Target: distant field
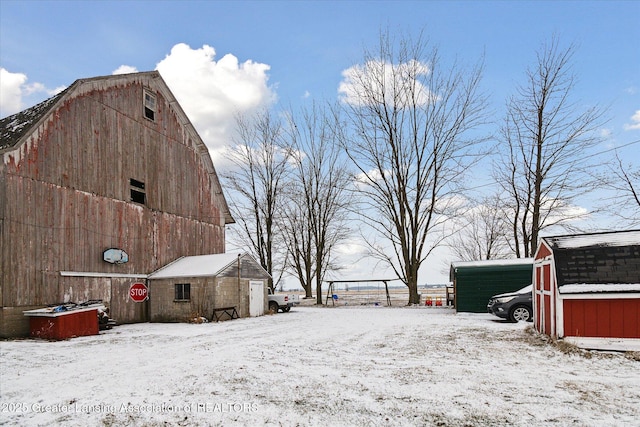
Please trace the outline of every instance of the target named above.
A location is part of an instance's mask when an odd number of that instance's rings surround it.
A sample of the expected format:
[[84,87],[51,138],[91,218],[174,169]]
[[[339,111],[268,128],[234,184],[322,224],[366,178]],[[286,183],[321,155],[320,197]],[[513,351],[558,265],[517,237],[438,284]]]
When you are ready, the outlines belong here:
[[[382,283],[379,287],[375,286],[350,286],[348,290],[344,289],[338,289],[333,292],[337,297],[337,299],[330,298],[327,302],[327,288],[323,289],[322,300],[323,304],[344,306],[345,305],[387,305],[387,299],[384,285]],[[442,304],[442,306],[446,306],[446,286],[434,288],[420,288],[419,292],[421,295],[420,305],[425,305],[426,300],[430,298],[434,307],[438,299]],[[392,306],[403,306],[408,304],[409,293],[407,288],[389,287],[389,298]],[[302,305],[316,305],[315,292],[313,299],[303,299],[305,293],[301,291],[288,293],[300,295],[300,300]]]

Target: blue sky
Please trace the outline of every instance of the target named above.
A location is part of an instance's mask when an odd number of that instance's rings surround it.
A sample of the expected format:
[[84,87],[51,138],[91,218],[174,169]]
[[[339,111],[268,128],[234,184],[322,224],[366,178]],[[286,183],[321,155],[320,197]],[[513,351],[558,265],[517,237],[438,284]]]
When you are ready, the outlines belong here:
[[[576,42],[578,49],[575,62],[587,102],[623,103],[627,89],[634,87],[640,92],[640,3],[631,1],[581,2],[391,1],[250,2],[198,1],[21,1],[1,0],[0,5],[0,66],[11,72],[27,74],[30,82],[39,82],[50,88],[69,85],[77,78],[111,74],[121,64],[131,65],[142,71],[154,69],[176,43],[185,43],[195,49],[205,44],[214,47],[218,57],[230,53],[242,61],[250,60],[270,65],[269,82],[275,86],[280,99],[295,102],[308,91],[314,97],[335,98],[341,71],[359,60],[364,46],[374,46],[381,27],[416,33],[422,29],[445,55],[457,56],[466,61],[476,61],[484,52],[486,56],[485,86],[497,95],[507,94],[534,58],[535,49],[554,32],[565,44]],[[640,105],[636,94],[635,103],[625,115],[630,116]]]
[[[144,71],[158,68],[214,155],[227,134],[230,115],[222,112],[233,109],[248,110],[277,102],[283,107],[313,101],[335,100],[343,71],[360,61],[364,47],[375,47],[381,29],[417,35],[421,30],[440,50],[442,56],[473,65],[484,55],[483,89],[489,94],[496,121],[502,117],[505,100],[523,80],[525,69],[534,64],[536,50],[555,33],[564,47],[574,42],[577,48],[573,64],[579,82],[572,96],[586,106],[597,104],[609,107],[610,121],[603,130],[608,136],[602,150],[619,147],[625,159],[640,165],[640,1],[316,1],[71,1],[0,0],[0,113],[2,117],[27,108],[81,78],[113,74],[117,69]],[[222,92],[216,110],[204,108]],[[202,100],[189,95],[201,92]]]

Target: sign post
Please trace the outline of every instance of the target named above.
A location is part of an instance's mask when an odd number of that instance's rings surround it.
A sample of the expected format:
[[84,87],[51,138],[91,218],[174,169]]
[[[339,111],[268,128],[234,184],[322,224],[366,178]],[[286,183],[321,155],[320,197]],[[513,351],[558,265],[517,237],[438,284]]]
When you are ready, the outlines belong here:
[[143,283],[135,283],[130,286],[129,291],[129,295],[131,299],[135,302],[143,302],[147,299],[148,295],[148,290],[147,286]]

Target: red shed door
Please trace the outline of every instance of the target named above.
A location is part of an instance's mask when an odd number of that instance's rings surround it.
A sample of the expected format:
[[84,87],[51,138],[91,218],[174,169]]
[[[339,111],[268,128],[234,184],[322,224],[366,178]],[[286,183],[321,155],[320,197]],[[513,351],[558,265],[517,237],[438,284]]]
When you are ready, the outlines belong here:
[[541,263],[537,263],[535,267],[534,286],[534,301],[535,307],[534,312],[536,329],[540,332],[551,336],[555,336],[555,332],[554,311],[553,307],[554,299],[554,288],[552,283],[551,270],[551,261],[546,261]]

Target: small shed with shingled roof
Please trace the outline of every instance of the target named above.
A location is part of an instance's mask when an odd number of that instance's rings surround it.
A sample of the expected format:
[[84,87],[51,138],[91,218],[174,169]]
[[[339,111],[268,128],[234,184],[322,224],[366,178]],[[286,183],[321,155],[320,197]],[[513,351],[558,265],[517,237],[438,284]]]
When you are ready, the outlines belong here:
[[543,237],[534,257],[534,321],[536,330],[553,338],[563,338],[581,347],[617,350],[640,350],[640,230],[623,231],[549,237]]

